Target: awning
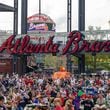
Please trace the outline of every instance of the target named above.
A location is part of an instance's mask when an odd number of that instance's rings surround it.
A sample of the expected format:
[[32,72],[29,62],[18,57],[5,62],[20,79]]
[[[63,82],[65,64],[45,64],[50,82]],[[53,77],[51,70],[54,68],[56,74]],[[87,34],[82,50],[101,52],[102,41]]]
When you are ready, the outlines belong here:
[[0,11],[3,12],[13,12],[14,11],[14,7],[13,7],[0,3]]

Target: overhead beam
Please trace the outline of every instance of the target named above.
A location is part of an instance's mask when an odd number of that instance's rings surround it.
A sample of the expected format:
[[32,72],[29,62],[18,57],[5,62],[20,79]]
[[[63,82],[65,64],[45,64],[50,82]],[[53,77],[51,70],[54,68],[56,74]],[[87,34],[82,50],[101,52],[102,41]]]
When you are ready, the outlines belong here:
[[2,3],[0,3],[0,12],[14,12],[14,7],[9,6]]

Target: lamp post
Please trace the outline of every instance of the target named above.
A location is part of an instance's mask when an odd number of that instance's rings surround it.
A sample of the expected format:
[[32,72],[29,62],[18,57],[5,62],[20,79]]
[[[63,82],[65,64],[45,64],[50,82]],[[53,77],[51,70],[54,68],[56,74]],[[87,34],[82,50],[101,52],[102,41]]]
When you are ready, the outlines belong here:
[[[21,34],[27,34],[27,8],[28,0],[21,0]],[[24,73],[26,72],[27,60],[27,56],[26,55],[22,55],[21,57],[22,65],[21,63],[22,73]]]
[[[85,0],[79,0],[79,14],[78,19],[79,17],[78,21],[78,25],[79,31],[85,31]],[[78,66],[79,74],[84,73],[85,73],[85,55],[84,54],[80,54],[80,56],[78,58]]]
[[[18,0],[14,0],[14,20],[13,33],[15,36],[18,34]],[[16,71],[17,67],[16,69],[17,65],[17,56],[15,55],[13,55],[13,73],[14,73],[18,72]],[[14,42],[15,44],[15,39]]]
[[[71,18],[72,18],[71,12],[72,8],[72,0],[67,0],[67,32],[71,32],[71,29],[72,25],[71,27],[72,22]],[[67,54],[67,71],[72,72],[72,65],[71,58],[71,54]],[[71,49],[71,48],[70,47],[70,49]]]
[[41,13],[41,0],[39,0],[39,17]]
[[21,5],[21,34],[27,34],[27,8],[28,0],[22,0]]

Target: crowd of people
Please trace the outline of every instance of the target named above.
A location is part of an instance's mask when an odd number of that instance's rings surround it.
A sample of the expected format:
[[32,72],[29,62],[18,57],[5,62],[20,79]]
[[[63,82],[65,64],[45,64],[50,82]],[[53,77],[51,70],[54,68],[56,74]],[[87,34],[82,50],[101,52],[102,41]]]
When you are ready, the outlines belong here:
[[110,78],[106,76],[80,76],[82,75],[76,76],[72,74],[70,78],[62,79],[58,79],[54,80],[51,75],[45,74],[32,73],[30,74],[20,75],[20,76],[16,74],[5,75],[0,77],[0,110],[110,110]]

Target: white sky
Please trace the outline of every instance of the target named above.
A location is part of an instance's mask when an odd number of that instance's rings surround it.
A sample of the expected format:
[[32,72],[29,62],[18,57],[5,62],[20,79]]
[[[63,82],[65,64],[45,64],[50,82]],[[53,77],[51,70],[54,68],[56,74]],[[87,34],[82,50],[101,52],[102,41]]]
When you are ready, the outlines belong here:
[[[89,25],[96,26],[101,26],[102,29],[109,29],[110,27],[108,23],[108,22],[110,19],[110,0],[85,0],[86,4],[86,29],[87,29]],[[67,10],[67,0],[42,0],[42,13],[44,13],[48,15],[54,20],[56,24],[56,28],[57,32],[66,32],[66,28],[67,14],[66,16]],[[0,12],[0,30],[12,30],[13,28],[13,13],[10,12],[6,13]],[[72,30],[74,30],[78,29],[78,0],[72,0]],[[28,16],[32,15],[36,13],[38,13],[38,0],[28,0]],[[4,3],[13,6],[13,1],[15,0],[0,0],[0,3]],[[19,33],[20,31],[20,27],[21,23],[20,18],[21,18],[20,14],[21,8],[20,3],[21,5],[21,0],[19,0]]]

